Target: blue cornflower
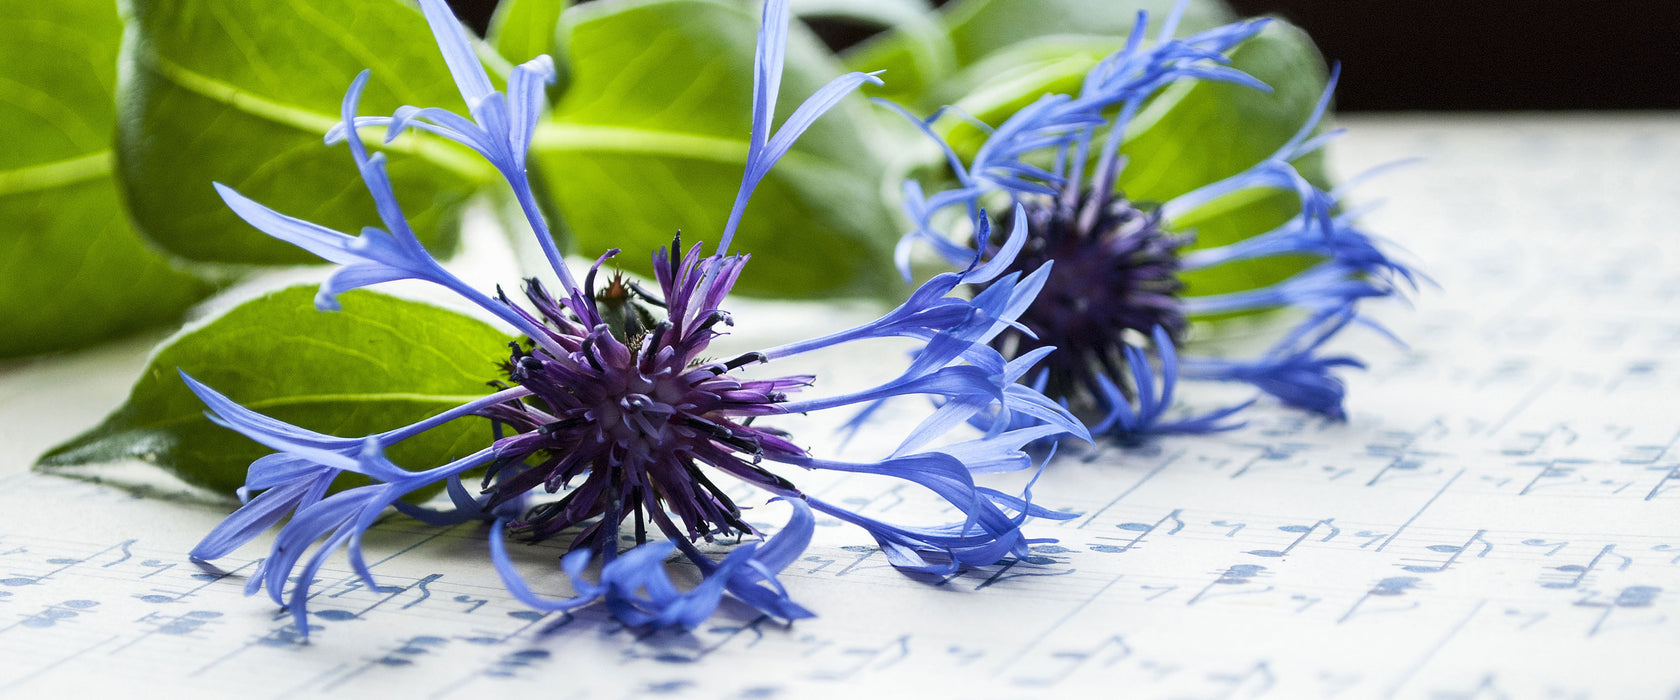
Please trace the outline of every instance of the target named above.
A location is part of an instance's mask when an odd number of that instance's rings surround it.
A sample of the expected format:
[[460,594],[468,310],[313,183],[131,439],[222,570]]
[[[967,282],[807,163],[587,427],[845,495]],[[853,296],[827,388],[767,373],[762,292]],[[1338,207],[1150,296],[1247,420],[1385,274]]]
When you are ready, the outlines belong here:
[[[1142,13],[1124,48],[1100,61],[1085,78],[1079,95],[1046,94],[993,128],[967,164],[931,128],[939,113],[923,121],[889,103],[942,147],[957,186],[929,195],[916,180],[904,182],[905,207],[916,227],[901,239],[896,258],[907,278],[912,245],[924,243],[953,263],[964,264],[977,253],[1008,259],[1010,271],[1053,268],[1035,302],[991,344],[1008,358],[1050,347],[1058,348],[1029,383],[1086,416],[1094,432],[1130,442],[1151,434],[1216,432],[1241,426],[1230,419],[1254,401],[1183,420],[1165,421],[1178,379],[1244,382],[1287,404],[1341,420],[1345,387],[1332,369],[1364,366],[1351,357],[1321,357],[1322,344],[1357,318],[1359,300],[1393,295],[1415,283],[1415,272],[1389,258],[1340,206],[1339,197],[1310,183],[1290,162],[1320,148],[1341,132],[1313,135],[1335,89],[1336,71],[1310,117],[1280,149],[1250,169],[1149,208],[1130,202],[1115,187],[1125,160],[1118,156],[1127,125],[1147,99],[1172,82],[1185,79],[1229,82],[1269,91],[1266,85],[1230,66],[1226,51],[1263,29],[1268,19],[1239,22],[1183,38],[1172,37],[1186,4],[1181,2],[1164,22],[1153,46],[1146,46],[1147,15]],[[1301,208],[1291,220],[1271,231],[1225,246],[1185,252],[1194,236],[1172,231],[1172,222],[1202,205],[1243,190],[1282,190],[1296,195]],[[1304,309],[1306,320],[1260,357],[1246,360],[1181,357],[1191,318],[1281,308]],[[1196,296],[1181,275],[1262,258],[1305,255],[1320,258],[1313,266],[1281,282],[1249,291]],[[1018,253],[990,239],[984,204],[1007,203],[999,228],[1027,228],[1028,236]],[[973,223],[975,242],[967,246],[936,228],[950,210]],[[1155,365],[1163,378],[1157,391]]]
[[[1044,353],[1007,361],[990,345],[1030,303],[1049,271],[1009,272],[1008,256],[972,257],[963,270],[935,277],[882,319],[846,331],[720,360],[703,359],[709,344],[733,321],[721,305],[749,259],[728,247],[754,186],[817,117],[874,76],[857,72],[837,78],[812,96],[773,134],[771,127],[787,34],[787,0],[766,2],[758,41],[750,148],[740,192],[718,248],[708,255],[677,240],[653,254],[657,290],[599,272],[617,250],[606,251],[578,281],[561,257],[534,202],[523,163],[553,66],[545,56],[515,68],[506,94],[495,91],[443,0],[420,3],[473,118],[437,109],[404,107],[388,118],[355,114],[368,73],[356,77],[343,100],[342,121],[326,138],[346,143],[385,225],[350,235],[280,214],[217,184],[227,204],[251,225],[342,266],[321,286],[316,306],[330,311],[342,291],[400,278],[426,281],[458,293],[525,335],[510,345],[503,389],[418,423],[359,438],[320,434],[256,413],[183,374],[216,421],[277,451],[252,463],[241,497],[248,500],[192,552],[197,559],[220,558],[291,514],[249,585],[291,609],[299,632],[307,634],[306,604],[312,575],[342,546],[361,579],[374,586],[360,549],[360,537],[389,506],[431,524],[490,519],[490,550],[495,567],[514,596],[542,610],[569,609],[601,601],[627,625],[693,627],[712,613],[725,593],[781,620],[808,616],[776,579],[810,542],[815,511],[861,526],[875,537],[892,563],[908,571],[945,573],[1027,553],[1021,525],[1028,516],[1063,517],[1019,497],[976,486],[974,474],[1030,467],[1023,445],[1056,434],[1090,435],[1070,412],[1016,382]],[[467,144],[494,164],[513,188],[560,284],[554,293],[536,279],[526,280],[524,305],[474,290],[442,267],[416,239],[394,197],[382,154],[369,154],[358,131],[384,125],[389,139],[412,127]],[[776,416],[856,406],[904,395],[929,395],[943,406],[908,434],[892,454],[876,461],[846,462],[813,456],[771,423]],[[877,521],[801,492],[775,465],[884,475],[924,486],[961,515],[947,526],[909,527]],[[824,348],[887,336],[920,340],[920,350],[901,376],[872,388],[833,397],[795,398],[817,380],[809,375],[746,377],[742,371]],[[466,415],[490,419],[483,449],[420,472],[401,468],[384,457],[385,447]],[[574,581],[576,597],[554,601],[532,593],[515,570],[502,541],[507,531],[531,541],[572,533],[561,567]],[[789,523],[768,540],[740,545],[715,562],[696,543],[760,534],[716,481],[721,475],[746,483],[793,507]],[[665,559],[675,550],[701,571],[702,582],[684,593],[668,576]],[[401,502],[403,497],[441,481],[455,508],[437,512]],[[984,414],[992,429],[971,439],[945,439],[951,429]],[[330,484],[347,471],[374,482],[329,495]],[[485,470],[477,495],[461,482],[463,472]],[[989,286],[971,299],[957,293],[976,283]],[[618,542],[627,534],[640,546],[621,554]],[[592,559],[602,565],[594,583],[584,576]]]

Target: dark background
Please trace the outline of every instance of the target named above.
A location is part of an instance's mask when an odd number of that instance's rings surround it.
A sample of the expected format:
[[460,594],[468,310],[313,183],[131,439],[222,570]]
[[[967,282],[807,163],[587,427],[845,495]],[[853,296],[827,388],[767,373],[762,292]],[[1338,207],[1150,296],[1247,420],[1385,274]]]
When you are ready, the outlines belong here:
[[1680,1],[1669,0],[1227,0],[1242,14],[1276,13],[1306,28],[1329,59],[1342,61],[1345,76],[1337,91],[1338,110],[1680,109]]
[[[1336,99],[1339,111],[1419,110],[1680,109],[1680,0],[1228,0],[1243,15],[1274,13],[1308,29],[1327,58],[1341,61],[1344,71]],[[496,0],[450,0],[462,17],[482,30]],[[859,33],[849,27],[819,26],[818,31],[833,45],[855,41]]]

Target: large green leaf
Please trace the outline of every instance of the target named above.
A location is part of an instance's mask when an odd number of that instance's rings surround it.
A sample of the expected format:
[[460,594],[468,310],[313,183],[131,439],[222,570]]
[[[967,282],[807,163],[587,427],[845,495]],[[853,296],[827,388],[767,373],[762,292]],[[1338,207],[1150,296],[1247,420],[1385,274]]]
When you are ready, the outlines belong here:
[[[575,237],[575,250],[592,258],[610,246],[625,249],[622,265],[646,273],[650,252],[681,229],[690,241],[718,241],[744,168],[750,123],[751,89],[757,18],[739,5],[703,0],[603,1],[577,7],[566,16],[573,80],[550,120],[537,131],[534,148],[541,173]],[[894,291],[889,250],[899,231],[882,198],[883,172],[866,131],[876,118],[855,96],[818,122],[758,188],[736,238],[735,249],[755,256],[738,286],[743,292],[783,296],[862,295]],[[796,28],[790,41],[778,112],[784,119],[802,100],[844,69],[808,34]]]
[[[1121,152],[1128,160],[1118,185],[1131,200],[1160,203],[1251,167],[1272,154],[1303,126],[1323,91],[1327,77],[1323,61],[1309,37],[1297,27],[1276,20],[1264,31],[1230,50],[1231,64],[1270,85],[1270,92],[1224,82],[1180,81],[1151,99],[1130,125]],[[964,112],[994,125],[1047,92],[1077,93],[1085,74],[1101,58],[1124,43],[1117,37],[1047,37],[1017,43],[958,73],[941,85],[936,96],[956,104]],[[1300,211],[1298,198],[1292,193],[1269,190],[1247,192],[1215,202],[1168,223],[1172,229],[1196,233],[1195,248],[1223,245],[1272,229]],[[1305,257],[1278,257],[1185,274],[1193,294],[1213,294],[1248,289],[1276,282],[1312,263]],[[985,139],[984,132],[954,117],[938,123],[944,137],[959,154],[970,157]],[[1295,164],[1311,181],[1326,184],[1321,154],[1314,153]]]
[[[203,404],[189,391],[176,372],[182,370],[250,408],[312,430],[342,436],[361,436],[409,424],[489,393],[486,381],[498,378],[510,337],[479,321],[432,306],[363,291],[341,294],[342,312],[320,312],[313,306],[314,287],[295,287],[250,301],[158,348],[126,402],[97,427],[42,456],[40,465],[50,467],[133,459],[150,461],[191,483],[227,494],[242,485],[247,465],[270,450],[206,419]],[[488,423],[468,417],[390,447],[386,453],[399,465],[415,469],[435,466],[482,448],[491,436]]]
[[[557,62],[565,60],[563,38],[559,25],[563,11],[571,4],[569,0],[502,0],[497,6],[490,25],[488,39],[502,57],[513,64],[519,64],[544,54],[551,55]],[[562,77],[566,70],[557,65]]]
[[0,0],[0,24],[6,28],[6,39],[0,42],[0,197],[0,329],[0,358],[80,346],[143,327],[171,322],[210,288],[190,275],[173,270],[163,258],[145,247],[126,221],[112,174],[111,134],[115,126],[114,86],[121,25],[111,0],[58,0],[46,3],[23,0]]
[[[1092,38],[1118,45],[1134,27],[1138,10],[1146,10],[1154,23],[1164,18],[1178,0],[1136,0],[1132,3],[1103,0],[963,0],[946,4],[937,17],[948,40],[931,43],[917,33],[903,30],[881,34],[847,52],[846,63],[857,70],[887,70],[887,98],[928,110],[957,100],[954,96],[967,93],[944,83],[951,80],[972,85],[980,81],[957,74],[1021,43],[1056,37],[1056,43],[1088,44]],[[1194,0],[1189,6],[1179,29],[1180,34],[1209,28],[1231,21],[1233,15],[1221,0]],[[950,51],[947,56],[931,55],[938,47]]]
[[[1132,199],[1162,202],[1208,183],[1237,174],[1271,155],[1304,125],[1325,87],[1327,75],[1323,60],[1304,30],[1276,20],[1265,31],[1231,50],[1233,65],[1273,87],[1270,93],[1232,84],[1200,81],[1180,83],[1169,88],[1138,116],[1121,151],[1130,159],[1119,184]],[[1168,223],[1175,229],[1195,231],[1197,248],[1223,245],[1277,227],[1300,210],[1299,200],[1292,192],[1264,191],[1226,199]],[[1278,281],[1310,264],[1306,258],[1284,257],[1243,263],[1185,275],[1192,294],[1203,295],[1248,289]],[[1305,175],[1322,186],[1326,182],[1321,155],[1314,153],[1295,164]]]
[[[220,0],[131,0],[132,16],[124,45],[125,85],[120,97],[119,168],[134,217],[145,235],[176,256],[202,262],[280,264],[315,261],[313,256],[246,226],[222,204],[210,185],[220,181],[281,212],[350,233],[377,222],[372,200],[343,146],[325,148],[321,138],[338,119],[343,94],[355,75],[366,67],[374,72],[361,106],[361,114],[388,114],[403,104],[466,111],[418,9],[399,0],[293,0],[281,3],[224,2]],[[387,148],[396,194],[422,238],[440,254],[455,244],[459,208],[490,176],[489,167],[452,144],[409,134]]]

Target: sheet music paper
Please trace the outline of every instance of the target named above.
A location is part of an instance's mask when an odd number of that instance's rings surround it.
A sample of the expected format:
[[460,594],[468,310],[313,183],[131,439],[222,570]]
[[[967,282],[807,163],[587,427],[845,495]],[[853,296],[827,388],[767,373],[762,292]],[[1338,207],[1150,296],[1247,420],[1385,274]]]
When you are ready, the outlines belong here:
[[[785,626],[730,607],[691,633],[632,634],[596,612],[540,615],[509,599],[488,562],[482,525],[433,529],[393,516],[369,535],[368,554],[383,590],[366,589],[337,558],[314,589],[311,643],[296,645],[289,621],[264,597],[242,597],[243,576],[267,548],[261,541],[220,562],[227,577],[202,573],[184,553],[229,510],[226,504],[167,484],[121,489],[112,482],[149,479],[143,464],[93,470],[107,483],[28,472],[42,449],[93,424],[125,395],[144,343],[31,362],[0,371],[0,696],[28,697],[88,689],[127,694],[271,698],[336,696],[612,698],[649,695],[772,698],[891,693],[1021,698],[1067,692],[1169,698],[1680,697],[1680,271],[1680,116],[1345,118],[1352,131],[1331,154],[1342,175],[1413,155],[1426,160],[1361,188],[1355,200],[1387,199],[1367,220],[1370,228],[1401,243],[1440,286],[1418,294],[1414,308],[1378,305],[1373,314],[1410,345],[1404,350],[1357,328],[1341,341],[1372,367],[1350,377],[1349,421],[1335,424],[1269,405],[1250,412],[1247,428],[1219,436],[1175,438],[1051,464],[1034,491],[1036,502],[1082,514],[1067,522],[1033,522],[1030,534],[1059,538],[1026,561],[1008,561],[941,581],[916,581],[891,569],[863,532],[828,522],[782,581],[820,617]],[[800,485],[870,514],[926,523],[938,518],[910,487],[801,474]],[[552,545],[512,548],[534,588],[554,597],[569,593]],[[1186,388],[1180,395],[1206,409],[1233,395]],[[826,361],[860,372],[884,363],[853,355]],[[769,505],[750,519],[779,526],[786,511]]]

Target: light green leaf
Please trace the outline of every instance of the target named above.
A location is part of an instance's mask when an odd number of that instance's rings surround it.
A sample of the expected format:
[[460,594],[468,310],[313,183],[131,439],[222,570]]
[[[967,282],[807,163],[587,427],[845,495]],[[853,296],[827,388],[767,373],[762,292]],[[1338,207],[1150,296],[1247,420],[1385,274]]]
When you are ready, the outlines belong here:
[[546,53],[555,59],[562,83],[566,71],[561,63],[566,57],[559,22],[564,10],[571,5],[571,0],[502,0],[497,6],[490,23],[488,39],[502,57],[512,64],[519,64]]
[[[967,94],[957,86],[942,86],[949,79],[972,85],[985,79],[955,75],[1019,44],[1057,36],[1056,42],[1086,44],[1095,39],[1112,43],[1116,49],[1134,27],[1138,10],[1148,10],[1152,25],[1161,21],[1178,0],[1141,0],[1123,3],[1106,0],[960,0],[946,4],[937,17],[948,38],[949,56],[929,57],[927,46],[939,46],[904,31],[884,33],[846,52],[846,62],[856,70],[886,70],[888,78],[885,96],[906,105],[929,110],[956,101],[956,95]],[[1178,30],[1180,35],[1224,24],[1235,18],[1221,0],[1196,0],[1191,3]]]
[[[1242,172],[1277,150],[1304,125],[1326,85],[1326,67],[1311,39],[1301,29],[1278,20],[1260,34],[1231,50],[1233,65],[1273,87],[1270,93],[1232,84],[1200,81],[1173,85],[1137,116],[1121,152],[1130,159],[1120,181],[1121,189],[1136,200],[1163,201],[1208,183]],[[1194,230],[1197,248],[1223,245],[1263,232],[1283,223],[1300,210],[1298,198],[1291,192],[1253,192],[1219,201],[1168,224],[1176,230]],[[1248,289],[1278,281],[1306,267],[1311,259],[1288,257],[1242,263],[1186,275],[1190,293],[1200,295]],[[1308,178],[1323,186],[1326,182],[1321,154],[1313,154],[1295,164]]]
[[[687,240],[717,243],[745,166],[757,17],[736,4],[703,0],[603,1],[577,7],[566,16],[574,81],[534,140],[535,158],[581,254],[591,257],[612,246],[627,251],[616,263],[644,273],[650,270],[649,255],[681,229]],[[895,292],[890,261],[891,245],[900,232],[882,197],[883,171],[867,132],[876,116],[855,96],[820,120],[758,188],[736,238],[735,249],[755,256],[738,286],[743,292],[784,296],[866,295]],[[809,33],[796,27],[790,40],[777,117],[786,118],[802,100],[844,71]]]
[[[39,466],[52,467],[132,459],[150,461],[191,483],[228,495],[242,484],[248,464],[270,450],[206,419],[203,405],[176,374],[181,369],[249,408],[305,428],[339,436],[358,437],[410,424],[489,393],[486,381],[498,379],[510,337],[479,321],[431,306],[359,290],[339,296],[343,311],[322,313],[313,306],[314,287],[294,287],[242,304],[221,317],[184,333],[157,350],[126,402],[97,427],[42,456]],[[467,417],[389,447],[387,454],[396,464],[413,469],[435,466],[483,448],[491,437],[488,423]]]
[[[839,19],[855,25],[872,26],[884,34],[890,34],[897,52],[885,93],[898,93],[918,76],[942,76],[955,68],[955,52],[950,35],[941,17],[926,0],[791,0],[790,7],[797,17]],[[861,67],[856,70],[872,71],[889,68],[884,64],[876,67]]]
[[[373,204],[344,146],[325,147],[321,137],[338,121],[343,94],[355,75],[366,67],[373,73],[360,110],[361,114],[389,114],[402,104],[466,111],[418,9],[400,0],[294,0],[282,3],[223,2],[219,0],[132,0],[130,24],[123,46],[124,88],[119,100],[119,168],[133,216],[146,236],[175,256],[198,262],[264,264],[314,262],[314,257],[245,225],[222,204],[210,184],[219,181],[278,211],[350,233],[378,223]],[[395,192],[422,239],[441,255],[455,246],[459,209],[470,194],[492,177],[489,166],[453,144],[409,134],[386,148]],[[364,135],[374,145],[382,139],[371,131]]]
[[111,0],[58,0],[46,3],[18,0],[0,0],[0,22],[7,36],[0,44],[0,193],[0,329],[0,358],[78,347],[142,328],[170,322],[210,290],[208,285],[171,267],[162,257],[147,248],[127,223],[112,174],[111,134],[115,126],[114,83],[121,26]]
[[[1012,0],[966,0],[947,10],[947,21],[960,65],[970,65],[999,50],[1025,40],[1044,36],[1081,34],[1124,38],[1133,28],[1139,11],[1147,11],[1153,28],[1159,26],[1179,0],[1137,0],[1121,3],[1104,0],[1039,0],[1029,3]],[[1180,36],[1229,22],[1234,18],[1223,2],[1201,0],[1191,2],[1177,30]]]

